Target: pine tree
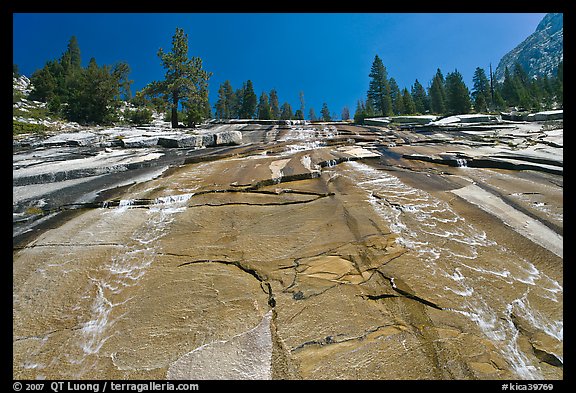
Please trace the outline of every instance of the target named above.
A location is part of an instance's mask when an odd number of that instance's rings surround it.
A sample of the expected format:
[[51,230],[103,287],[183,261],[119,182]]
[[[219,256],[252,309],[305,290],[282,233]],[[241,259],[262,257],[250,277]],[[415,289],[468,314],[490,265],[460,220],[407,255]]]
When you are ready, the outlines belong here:
[[300,110],[300,114],[298,115],[295,114],[297,119],[304,120],[305,107],[304,92],[302,91],[299,92],[300,107],[299,112]]
[[422,114],[426,113],[429,109],[428,98],[426,92],[424,88],[417,79],[416,79],[414,84],[411,89],[412,98],[415,106],[415,112]]
[[371,102],[368,99],[365,103],[365,114],[367,118],[374,117],[376,116],[376,113],[373,107]]
[[[161,48],[158,50],[157,54],[166,70],[164,81],[156,81],[152,82],[146,87],[150,95],[161,95],[171,106],[171,117],[172,127],[178,127],[178,110],[180,102],[202,102],[203,88],[213,73],[205,71],[202,67],[202,59],[199,57],[194,57],[188,58],[188,37],[182,28],[176,28],[176,32],[172,38],[172,51],[167,53]],[[196,108],[195,111],[201,113],[204,109]]]
[[50,71],[48,64],[42,68],[36,71],[32,74],[30,79],[33,87],[29,95],[29,99],[46,102],[52,99],[56,94],[57,81],[53,74]]
[[474,109],[476,113],[488,112],[488,105],[485,98],[485,95],[481,94],[479,94],[474,100]]
[[98,66],[95,59],[91,58],[88,67],[80,73],[78,77],[71,82],[70,87],[68,104],[65,111],[68,119],[82,124],[95,123],[99,124],[109,122],[114,119],[114,115],[118,105],[121,87],[126,83],[129,70],[128,65],[116,65],[115,67],[103,66]]
[[470,94],[468,89],[463,81],[462,75],[456,70],[454,72],[447,74],[445,83],[446,87],[446,109],[449,114],[457,114],[468,113],[471,107]]
[[506,102],[502,96],[499,89],[495,89],[494,96],[494,109],[499,110],[505,110],[507,106]]
[[471,94],[475,109],[478,113],[482,112],[486,112],[488,109],[488,104],[491,100],[490,83],[487,77],[484,69],[477,67],[474,73],[473,78],[473,88]]
[[317,117],[313,107],[311,107],[309,111],[309,120],[312,121],[316,121],[317,119]]
[[246,82],[245,81],[241,87],[235,90],[234,95],[235,99],[233,104],[231,108],[233,118],[242,118],[242,110],[244,98],[244,91],[246,86]]
[[401,114],[415,114],[416,112],[415,104],[410,93],[407,88],[404,88],[402,92],[403,109],[403,113]]
[[506,68],[505,66],[504,79],[501,86],[500,92],[501,96],[504,100],[508,106],[515,106],[519,104],[518,92],[516,87],[512,76],[507,66]]
[[[223,82],[220,86],[218,92],[218,97],[217,101],[215,105],[215,117],[218,119],[229,119],[230,114],[230,110],[225,91],[225,87]],[[227,81],[224,83],[228,82],[230,81]]]
[[387,76],[387,71],[381,59],[376,55],[373,62],[369,76],[371,79],[369,83],[369,88],[367,94],[367,99],[376,112],[377,113],[383,116],[389,116],[393,114],[392,101],[390,94],[390,88]]
[[259,100],[258,109],[258,119],[267,120],[271,118],[271,113],[268,96],[266,92],[262,92]]
[[257,97],[254,91],[252,81],[248,80],[245,84],[243,91],[243,96],[241,108],[240,107],[241,114],[240,118],[252,119],[255,115],[257,107]]
[[442,114],[446,112],[446,96],[444,84],[444,78],[439,68],[432,81],[429,92],[430,102],[430,112],[438,114]]
[[72,36],[70,40],[67,48],[67,52],[70,56],[70,64],[73,68],[78,69],[82,68],[81,67],[81,55],[80,50],[76,36]]
[[321,113],[323,122],[324,121],[331,121],[331,119],[330,112],[326,103],[324,102],[322,106]]
[[271,112],[271,119],[280,119],[281,114],[277,92],[274,88],[270,92],[269,97]]
[[556,100],[561,108],[563,107],[563,61],[561,61],[558,66],[558,68],[556,74],[556,80],[554,84],[555,86],[554,91],[555,89],[555,96]]
[[342,110],[341,117],[342,120],[345,121],[349,119],[350,117],[350,111],[348,107],[349,106],[344,106]]
[[286,102],[282,104],[280,118],[282,120],[289,120],[293,118],[293,114],[291,106],[289,103]]
[[359,124],[363,124],[366,117],[366,110],[364,102],[362,100],[358,100],[354,116],[354,123]]
[[402,97],[399,87],[397,83],[394,78],[389,79],[390,96],[392,103],[392,108],[393,114],[398,115],[404,112]]

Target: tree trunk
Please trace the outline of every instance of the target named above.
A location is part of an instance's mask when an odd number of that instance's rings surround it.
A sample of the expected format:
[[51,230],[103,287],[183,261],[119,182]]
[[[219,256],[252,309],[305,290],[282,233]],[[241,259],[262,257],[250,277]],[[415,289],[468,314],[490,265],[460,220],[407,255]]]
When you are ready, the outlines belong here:
[[173,102],[171,110],[172,108],[171,122],[172,128],[178,128],[179,124],[178,123],[178,103],[179,99],[178,94],[177,92],[173,92]]

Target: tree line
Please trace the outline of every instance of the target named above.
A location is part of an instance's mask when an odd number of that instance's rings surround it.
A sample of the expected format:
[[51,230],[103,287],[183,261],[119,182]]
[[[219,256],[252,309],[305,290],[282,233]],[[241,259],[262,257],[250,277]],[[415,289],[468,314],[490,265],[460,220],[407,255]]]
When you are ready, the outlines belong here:
[[556,76],[550,78],[546,75],[531,79],[521,65],[517,62],[511,72],[506,66],[504,79],[500,84],[494,80],[491,68],[489,78],[483,68],[476,67],[473,77],[473,87],[471,92],[463,81],[462,75],[458,70],[448,73],[445,78],[439,67],[426,90],[417,78],[409,90],[405,87],[401,90],[393,77],[388,77],[388,71],[377,54],[372,64],[369,76],[370,80],[366,100],[358,100],[354,119],[358,124],[368,117],[427,114],[448,115],[467,113],[473,111],[477,113],[487,113],[506,110],[511,107],[518,107],[525,110],[546,110],[563,106],[563,61],[559,64]]
[[83,123],[104,123],[113,120],[121,99],[125,99],[130,96],[130,85],[132,81],[128,80],[130,69],[127,63],[120,62],[112,66],[105,65],[99,66],[94,58],[91,58],[87,67],[82,68],[80,50],[76,37],[72,36],[65,51],[59,59],[51,60],[46,63],[44,67],[34,72],[30,78],[33,88],[29,95],[30,99],[46,102],[49,110],[53,114],[62,116],[72,121]]
[[[182,28],[176,28],[170,53],[159,48],[157,55],[165,70],[164,80],[150,82],[132,97],[130,87],[133,81],[129,80],[130,66],[124,62],[108,65],[98,65],[95,58],[90,59],[88,66],[82,67],[80,47],[75,36],[71,37],[66,50],[60,58],[48,61],[44,67],[34,72],[30,78],[33,86],[29,99],[47,102],[49,113],[83,124],[95,124],[111,123],[119,120],[122,101],[129,101],[136,109],[123,111],[124,118],[134,123],[147,123],[151,121],[153,110],[167,114],[166,118],[175,128],[182,122],[189,127],[213,117],[208,95],[208,82],[213,73],[204,70],[201,58],[188,56],[188,37]],[[501,83],[494,81],[492,71],[488,76],[483,68],[477,67],[474,73],[472,91],[468,89],[458,69],[444,75],[439,68],[426,89],[417,79],[411,87],[400,89],[395,79],[390,77],[380,57],[376,54],[369,75],[370,80],[365,100],[358,100],[354,120],[358,124],[368,117],[422,114],[448,115],[461,113],[502,111],[510,107],[519,107],[529,110],[551,109],[563,105],[563,62],[554,77],[542,76],[530,79],[520,64],[516,63],[511,71],[506,67],[504,79]],[[218,119],[252,118],[278,120],[305,119],[305,108],[304,92],[299,92],[300,106],[295,112],[287,101],[280,106],[276,89],[256,95],[252,81],[248,80],[235,90],[227,79],[218,89],[218,99],[214,106],[214,117]],[[324,102],[318,117],[311,106],[308,112],[308,120],[330,121],[336,117]],[[348,107],[343,107],[341,120],[348,120],[350,113]],[[13,76],[18,74],[17,66],[13,65]]]
[[[300,107],[294,112],[290,103],[284,102],[280,107],[279,102],[278,93],[276,89],[272,89],[269,93],[262,91],[259,97],[255,94],[252,81],[247,79],[239,89],[233,89],[230,81],[228,79],[220,85],[218,92],[218,98],[215,104],[215,118],[220,119],[248,119],[271,120],[305,120],[305,106],[304,91],[299,92]],[[313,107],[309,108],[308,117],[311,121],[323,120],[321,121],[331,121],[333,116],[330,113],[327,103],[323,102],[320,117],[317,116]]]

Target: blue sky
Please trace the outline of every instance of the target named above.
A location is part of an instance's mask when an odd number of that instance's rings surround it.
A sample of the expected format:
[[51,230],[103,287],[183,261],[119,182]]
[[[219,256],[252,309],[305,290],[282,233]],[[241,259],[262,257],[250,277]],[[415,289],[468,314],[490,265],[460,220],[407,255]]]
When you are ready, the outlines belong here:
[[294,110],[300,108],[299,91],[304,93],[306,118],[311,106],[319,116],[323,102],[339,117],[343,107],[347,105],[353,115],[358,99],[365,99],[371,66],[376,54],[382,59],[390,77],[394,77],[401,88],[411,86],[416,79],[427,88],[438,67],[444,75],[457,69],[471,89],[474,69],[481,66],[488,73],[489,63],[495,69],[500,59],[535,30],[545,13],[390,13],[236,13],[196,14],[144,13],[138,14],[86,13],[82,14],[64,13],[14,13],[13,18],[13,62],[17,64],[21,73],[29,76],[47,61],[61,57],[72,34],[77,36],[84,66],[92,56],[101,64],[113,64],[119,61],[126,61],[131,67],[132,91],[137,91],[151,81],[163,79],[164,71],[156,54],[160,47],[170,51],[172,36],[177,26],[183,28],[189,37],[189,55],[202,57],[205,70],[214,73],[209,83],[211,104],[216,102],[219,85],[228,79],[236,90],[248,79],[252,80],[257,96],[274,88],[278,91],[280,103],[289,102]]

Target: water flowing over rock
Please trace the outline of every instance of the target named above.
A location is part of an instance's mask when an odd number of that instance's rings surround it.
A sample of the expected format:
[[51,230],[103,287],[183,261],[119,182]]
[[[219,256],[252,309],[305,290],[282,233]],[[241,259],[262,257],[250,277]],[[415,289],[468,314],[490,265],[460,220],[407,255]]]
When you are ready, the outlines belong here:
[[[190,132],[150,128],[121,128],[84,130],[98,137],[85,143],[19,145],[13,156],[13,375],[15,379],[481,379],[563,379],[563,226],[562,123],[460,123],[413,129],[379,122],[364,126],[345,123],[237,121],[209,123]],[[157,144],[136,146],[137,138],[157,137]],[[61,134],[60,141],[78,140]]]

